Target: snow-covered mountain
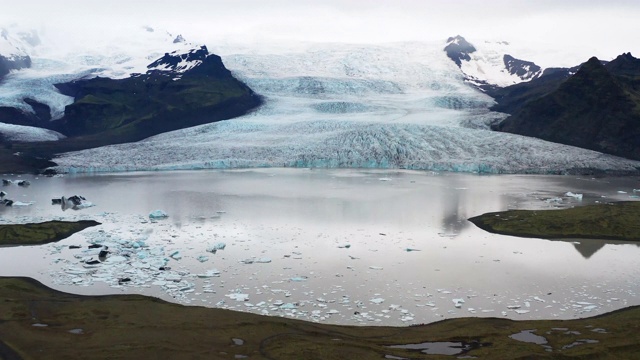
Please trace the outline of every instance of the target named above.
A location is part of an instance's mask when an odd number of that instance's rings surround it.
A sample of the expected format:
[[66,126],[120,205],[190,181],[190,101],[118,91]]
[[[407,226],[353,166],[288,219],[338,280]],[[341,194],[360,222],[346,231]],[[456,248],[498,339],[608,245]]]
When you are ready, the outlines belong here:
[[35,109],[24,99],[30,99],[50,108],[50,120],[60,119],[64,114],[64,107],[73,103],[73,98],[62,94],[55,88],[54,84],[64,83],[83,78],[102,77],[117,79],[129,77],[133,73],[144,73],[151,62],[172,51],[187,52],[196,46],[185,41],[182,37],[148,27],[139,27],[129,31],[126,36],[120,36],[103,40],[97,39],[73,40],[50,36],[40,36],[37,32],[20,30],[14,36],[12,31],[7,31],[7,38],[0,37],[0,56],[9,53],[28,60],[30,66],[22,66],[21,70],[7,74],[0,84],[0,107],[11,107],[28,114],[35,114]]
[[28,53],[28,48],[39,45],[39,39],[36,32],[15,31],[15,29],[7,28],[0,28],[0,80],[11,71],[31,67],[31,59]]
[[66,154],[55,159],[63,172],[260,167],[326,167],[399,168],[450,171],[507,173],[556,173],[590,171],[594,169],[616,172],[635,172],[640,163],[591,151],[520,136],[490,131],[487,124],[504,116],[487,110],[494,100],[467,84],[458,67],[443,53],[441,43],[406,43],[385,45],[303,44],[279,47],[283,50],[227,47],[214,50],[233,73],[266,99],[265,105],[243,117],[166,133],[135,143],[116,145]]
[[476,86],[496,86],[503,87],[534,79],[542,75],[542,68],[532,62],[518,59],[509,54],[511,50],[509,43],[504,41],[492,42],[486,41],[482,43],[480,48],[478,48],[466,40],[463,36],[458,35],[448,39],[444,50],[448,57],[458,65],[465,76],[467,81]]
[[[124,36],[111,37],[107,40],[93,39],[71,39],[59,36],[41,36],[35,31],[12,26],[1,30],[0,37],[0,115],[0,122],[9,123],[16,126],[3,126],[0,132],[7,139],[25,141],[53,140],[65,137],[57,132],[43,131],[29,126],[43,127],[53,129],[57,127],[53,122],[62,118],[66,107],[74,102],[74,93],[62,92],[56,87],[81,79],[100,78],[122,79],[138,73],[145,73],[149,64],[155,60],[163,58],[166,53],[172,51],[176,54],[193,52],[201,55],[201,49],[185,40],[181,35],[175,36],[165,31],[157,31],[150,27],[143,27],[132,29]],[[197,66],[202,61],[192,61],[188,58],[184,63],[191,67]],[[177,70],[168,68],[167,73],[173,72],[179,74],[186,69]],[[29,132],[34,136],[25,136]],[[86,46],[87,40],[92,45]]]

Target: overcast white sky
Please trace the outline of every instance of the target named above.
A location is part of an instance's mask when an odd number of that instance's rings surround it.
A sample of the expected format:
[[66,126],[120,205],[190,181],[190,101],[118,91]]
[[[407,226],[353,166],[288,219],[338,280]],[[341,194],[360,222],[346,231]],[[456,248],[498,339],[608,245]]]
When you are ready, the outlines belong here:
[[640,0],[484,0],[262,0],[22,0],[0,0],[0,26],[15,23],[31,26],[51,32],[62,27],[74,34],[101,36],[118,32],[120,28],[145,25],[180,33],[191,40],[208,44],[224,39],[228,41],[258,41],[263,42],[291,40],[369,43],[374,42],[444,40],[449,36],[460,34],[470,39],[506,40],[522,48],[530,48],[533,53],[543,53],[548,49],[567,52],[567,65],[574,65],[574,59],[594,55],[604,59],[610,59],[623,52],[631,52],[636,56],[640,56]]

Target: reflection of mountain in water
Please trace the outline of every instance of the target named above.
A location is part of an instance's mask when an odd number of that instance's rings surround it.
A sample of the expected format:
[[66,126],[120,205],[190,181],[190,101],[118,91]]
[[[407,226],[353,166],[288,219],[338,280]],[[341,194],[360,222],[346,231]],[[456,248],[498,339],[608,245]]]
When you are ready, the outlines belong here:
[[598,241],[585,241],[581,242],[574,242],[573,244],[575,248],[585,259],[589,259],[595,253],[606,245],[605,243]]
[[451,192],[449,197],[450,201],[443,206],[443,215],[440,235],[448,237],[457,237],[464,229],[468,227],[470,223],[467,219],[468,218],[465,206],[464,195],[460,195],[465,193],[467,189],[458,188]]
[[605,240],[583,239],[575,240],[577,239],[561,239],[552,241],[556,241],[571,242],[577,251],[587,260],[606,245],[634,245],[640,247],[640,243],[633,242],[617,241]]

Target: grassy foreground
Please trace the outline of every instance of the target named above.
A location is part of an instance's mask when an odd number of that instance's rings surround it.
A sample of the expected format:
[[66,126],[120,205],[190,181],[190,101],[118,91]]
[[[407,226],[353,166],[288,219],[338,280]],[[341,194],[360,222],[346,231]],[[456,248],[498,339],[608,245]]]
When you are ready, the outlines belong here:
[[562,238],[602,239],[632,241],[640,241],[640,202],[619,202],[615,203],[591,205],[559,210],[513,210],[488,213],[468,219],[483,230],[499,234],[526,237],[531,237],[551,239]]
[[33,245],[39,245],[59,241],[89,227],[100,225],[98,222],[91,220],[76,221],[78,222],[56,221],[51,221],[40,223],[20,224],[0,225],[0,246]]
[[[269,317],[226,310],[177,305],[153,298],[135,295],[89,297],[69,294],[51,290],[31,278],[0,278],[0,359],[73,359],[80,358],[103,359],[160,359],[232,359],[244,356],[253,359],[383,359],[387,355],[415,359],[448,359],[456,356],[427,355],[415,350],[391,349],[386,345],[444,341],[478,342],[484,344],[463,355],[489,359],[580,359],[587,358],[610,359],[636,359],[640,351],[640,307],[630,308],[594,318],[565,321],[516,321],[492,318],[468,318],[447,320],[429,325],[398,328],[390,327],[354,327],[325,325],[275,317]],[[541,345],[514,340],[508,336],[529,329],[537,329],[536,333],[548,339],[549,352]],[[580,339],[592,341],[562,349]]]

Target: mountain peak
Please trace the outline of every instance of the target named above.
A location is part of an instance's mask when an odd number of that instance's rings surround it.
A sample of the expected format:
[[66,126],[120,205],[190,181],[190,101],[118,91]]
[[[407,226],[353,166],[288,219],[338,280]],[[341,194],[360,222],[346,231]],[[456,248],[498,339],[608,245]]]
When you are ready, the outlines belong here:
[[630,75],[636,77],[640,72],[640,59],[634,57],[629,53],[623,53],[610,62],[605,66],[607,70],[616,75]]
[[[31,66],[31,59],[23,49],[28,45],[24,42],[32,43],[30,42],[36,43],[37,35],[31,35],[34,33],[25,33],[21,32],[17,34],[13,33],[5,28],[0,28],[0,79],[12,70],[18,70],[23,68],[27,68]],[[33,38],[29,36],[35,36]]]
[[174,45],[176,43],[182,43],[186,42],[186,41],[182,35],[180,33],[173,41]]
[[177,51],[169,53],[165,53],[165,55],[148,65],[148,73],[156,72],[161,73],[165,72],[174,74],[176,73],[181,74],[190,70],[203,63],[209,54],[207,47],[203,45],[198,48],[194,48],[185,53],[181,53]]
[[449,37],[447,40],[447,44],[444,49],[448,57],[456,63],[460,68],[462,60],[467,61],[471,60],[470,54],[476,51],[476,48],[463,37],[459,35],[454,36],[456,37]]
[[511,75],[515,75],[524,80],[530,80],[538,77],[541,75],[542,71],[541,67],[532,62],[523,60],[517,59],[510,55],[506,54],[503,57],[503,61],[507,70]]

